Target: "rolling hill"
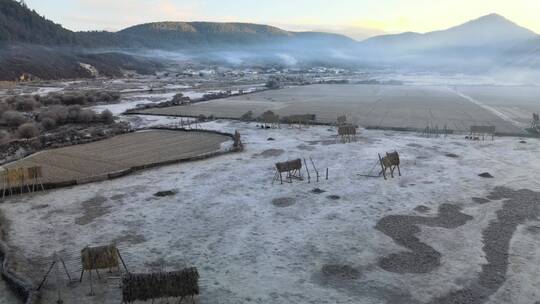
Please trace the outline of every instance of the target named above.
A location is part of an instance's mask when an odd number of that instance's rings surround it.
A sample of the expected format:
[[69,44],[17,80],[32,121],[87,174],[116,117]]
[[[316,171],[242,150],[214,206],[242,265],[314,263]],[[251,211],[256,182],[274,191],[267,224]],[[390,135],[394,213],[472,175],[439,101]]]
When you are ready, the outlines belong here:
[[132,47],[136,46],[149,48],[172,49],[212,48],[221,47],[246,47],[262,45],[271,45],[275,47],[281,44],[292,43],[292,44],[309,43],[324,47],[330,43],[349,46],[355,44],[354,40],[343,35],[313,32],[291,32],[267,25],[244,23],[189,22],[159,22],[132,26],[115,34],[125,47]]
[[188,22],[160,22],[136,25],[117,32],[92,31],[88,32],[74,32],[46,19],[15,0],[0,0],[0,43],[21,43],[53,46],[95,48],[150,48],[157,49],[200,48],[247,46],[259,44],[304,43],[309,42],[323,46],[329,43],[353,44],[357,41],[342,35],[312,32],[291,32],[267,25],[244,23]]
[[73,32],[49,20],[14,0],[0,0],[0,80],[13,79],[14,75],[27,72],[44,79],[64,77],[89,77],[87,69],[81,68],[81,64],[89,64],[102,70],[104,75],[117,76],[123,69],[141,66],[140,72],[151,73],[160,67],[158,59],[143,58],[136,54],[152,54],[154,50],[163,50],[167,53],[183,52],[190,55],[193,60],[223,64],[247,64],[324,65],[386,67],[424,69],[447,71],[474,72],[487,70],[496,65],[540,68],[540,36],[533,32],[497,14],[488,15],[445,30],[422,33],[407,32],[399,34],[378,36],[359,42],[343,35],[318,32],[293,32],[267,25],[244,23],[191,22],[159,22],[136,25],[117,32],[91,31],[87,32]]

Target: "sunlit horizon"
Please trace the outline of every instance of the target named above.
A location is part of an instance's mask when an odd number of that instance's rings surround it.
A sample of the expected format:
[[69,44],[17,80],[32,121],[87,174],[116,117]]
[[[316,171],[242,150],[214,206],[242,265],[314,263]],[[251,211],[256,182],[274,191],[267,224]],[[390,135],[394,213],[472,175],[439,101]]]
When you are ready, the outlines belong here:
[[25,0],[28,6],[49,19],[74,31],[101,30],[116,31],[137,24],[162,21],[246,22],[273,25],[287,30],[298,31],[324,31],[344,34],[356,39],[361,39],[385,33],[414,32],[421,33],[449,28],[482,16],[494,13],[501,15],[516,23],[533,31],[540,32],[540,20],[535,12],[540,11],[540,2],[531,0],[499,1],[434,1],[414,0],[406,1],[388,0],[378,1],[372,0],[356,1],[350,0],[338,1],[319,0],[311,1],[306,0],[288,1],[278,0],[265,3],[243,0],[223,2],[215,0],[188,1],[184,0],[53,0],[49,1],[35,0]]

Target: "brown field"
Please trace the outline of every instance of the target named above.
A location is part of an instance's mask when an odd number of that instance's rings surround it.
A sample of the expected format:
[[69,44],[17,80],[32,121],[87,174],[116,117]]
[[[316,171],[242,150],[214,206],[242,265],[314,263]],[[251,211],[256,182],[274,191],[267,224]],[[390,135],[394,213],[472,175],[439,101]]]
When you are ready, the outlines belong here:
[[42,166],[44,178],[43,183],[58,183],[70,181],[76,181],[80,183],[106,178],[108,174],[123,171],[135,167],[186,159],[217,151],[222,143],[230,139],[226,136],[211,133],[164,130],[151,130],[121,135],[105,140],[87,144],[67,147],[40,152],[19,161],[9,164],[7,168]]
[[[443,128],[445,126],[453,131],[467,132],[472,125],[494,125],[499,133],[522,134],[533,109],[540,112],[540,107],[535,104],[528,108],[513,106],[523,110],[527,119],[517,119],[517,123],[510,120],[515,117],[505,109],[494,107],[490,103],[495,94],[488,88],[479,88],[470,94],[474,97],[478,95],[480,102],[485,103],[487,107],[482,107],[461,96],[452,88],[441,86],[415,86],[367,85],[311,85],[268,91],[199,103],[189,106],[178,106],[166,108],[157,108],[138,111],[142,114],[181,116],[195,116],[202,115],[236,119],[251,110],[256,118],[265,111],[270,110],[281,116],[300,114],[316,114],[317,122],[326,123],[335,123],[338,116],[345,114],[362,126],[380,128],[404,128],[422,130],[427,126]],[[535,96],[522,88],[512,88],[512,92],[516,97],[526,93]],[[501,100],[501,104],[512,105],[514,98]],[[494,113],[495,110],[511,118],[505,119]],[[492,94],[485,97],[486,92]],[[466,93],[473,89],[467,88]]]

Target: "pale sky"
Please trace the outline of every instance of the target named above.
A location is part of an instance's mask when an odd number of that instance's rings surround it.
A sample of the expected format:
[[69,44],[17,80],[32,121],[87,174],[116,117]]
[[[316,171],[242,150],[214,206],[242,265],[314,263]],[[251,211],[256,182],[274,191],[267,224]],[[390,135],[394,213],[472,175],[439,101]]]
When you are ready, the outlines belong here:
[[358,39],[386,32],[393,33],[409,31],[422,32],[444,29],[490,13],[497,13],[540,34],[540,0],[268,0],[264,1],[258,0],[26,0],[27,5],[39,13],[71,30],[118,30],[135,24],[158,21],[232,21],[257,23],[274,25],[289,30],[321,30],[342,33]]

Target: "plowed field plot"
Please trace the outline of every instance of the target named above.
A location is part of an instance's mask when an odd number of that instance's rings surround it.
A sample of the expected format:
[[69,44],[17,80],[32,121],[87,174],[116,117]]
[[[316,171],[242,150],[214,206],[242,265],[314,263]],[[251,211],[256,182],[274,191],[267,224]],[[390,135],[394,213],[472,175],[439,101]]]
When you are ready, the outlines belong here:
[[99,178],[106,175],[136,167],[187,159],[214,152],[221,148],[221,144],[230,139],[226,136],[217,134],[200,132],[190,132],[166,130],[149,130],[117,136],[109,139],[97,142],[44,151],[33,155],[5,167],[10,168],[38,166],[43,167],[43,183],[58,183],[70,181],[84,182]]
[[[540,107],[529,103],[514,104],[514,98],[497,98],[497,108],[490,104],[500,89],[496,87],[474,88],[460,88],[441,86],[425,86],[357,85],[311,85],[274,90],[200,103],[190,106],[180,106],[142,110],[141,114],[149,114],[179,116],[195,116],[202,115],[237,119],[250,110],[256,117],[268,109],[282,116],[301,114],[315,114],[319,123],[335,123],[338,116],[346,114],[365,127],[424,129],[428,126],[448,129],[467,133],[472,125],[494,125],[499,133],[522,134],[532,111],[540,111]],[[521,87],[507,88],[516,96],[525,96],[532,100],[535,95],[533,90]],[[520,112],[521,121],[513,119],[516,111]],[[482,100],[476,100],[474,96],[480,96]]]

